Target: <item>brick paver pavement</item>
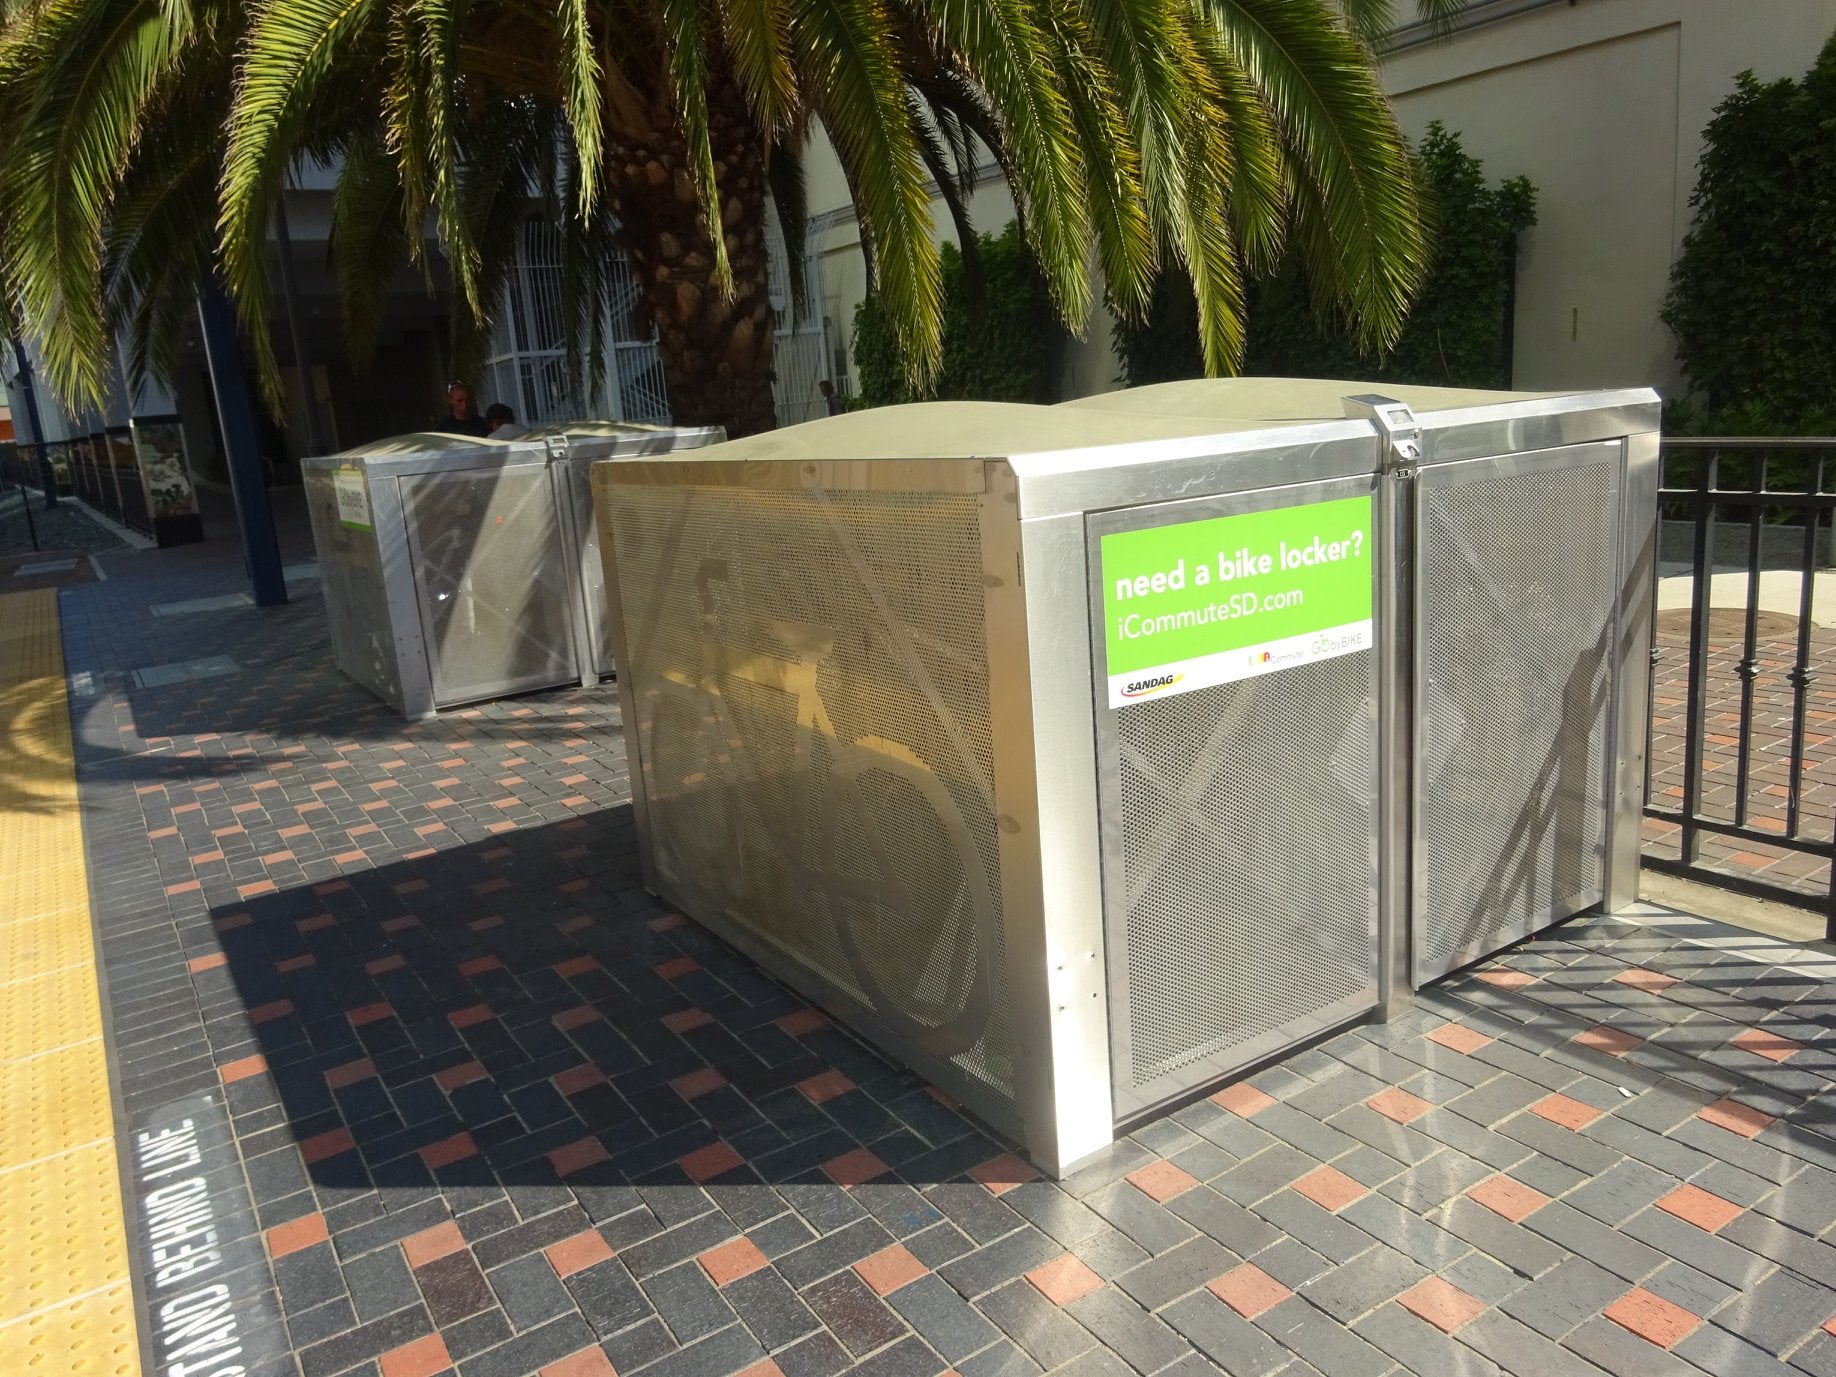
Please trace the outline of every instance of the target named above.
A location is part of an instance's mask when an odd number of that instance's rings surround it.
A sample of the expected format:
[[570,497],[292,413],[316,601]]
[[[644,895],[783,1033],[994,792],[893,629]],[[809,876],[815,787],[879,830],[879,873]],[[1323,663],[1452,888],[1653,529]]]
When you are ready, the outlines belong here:
[[[1669,914],[1579,922],[1430,992],[1399,1022],[1355,1029],[1138,1130],[1099,1163],[1062,1182],[1044,1180],[914,1075],[892,1066],[640,887],[613,691],[552,691],[407,726],[332,671],[313,585],[291,607],[151,619],[147,606],[234,588],[234,566],[197,556],[61,593],[118,1087],[130,1145],[130,1214],[148,1332],[162,1362],[233,1355],[252,1377],[754,1374],[1282,1373],[1767,1374],[1836,1372],[1835,961],[1779,944],[1716,945],[1725,930]],[[142,689],[130,670],[222,654],[234,667],[171,687]]]

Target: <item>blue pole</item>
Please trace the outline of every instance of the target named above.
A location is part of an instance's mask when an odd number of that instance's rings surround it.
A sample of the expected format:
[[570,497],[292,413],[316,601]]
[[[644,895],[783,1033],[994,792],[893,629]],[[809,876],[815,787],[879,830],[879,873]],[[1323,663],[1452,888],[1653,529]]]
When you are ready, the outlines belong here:
[[212,280],[199,294],[200,324],[248,573],[257,607],[284,605],[288,600],[238,332],[234,311],[219,285]]

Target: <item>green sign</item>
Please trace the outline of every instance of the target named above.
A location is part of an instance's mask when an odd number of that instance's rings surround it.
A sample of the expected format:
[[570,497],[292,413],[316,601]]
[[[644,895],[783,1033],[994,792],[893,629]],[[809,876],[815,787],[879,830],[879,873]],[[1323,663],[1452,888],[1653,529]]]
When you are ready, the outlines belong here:
[[1099,547],[1110,706],[1119,707],[1151,697],[1166,697],[1368,649],[1372,641],[1372,500],[1363,496],[1103,535]]

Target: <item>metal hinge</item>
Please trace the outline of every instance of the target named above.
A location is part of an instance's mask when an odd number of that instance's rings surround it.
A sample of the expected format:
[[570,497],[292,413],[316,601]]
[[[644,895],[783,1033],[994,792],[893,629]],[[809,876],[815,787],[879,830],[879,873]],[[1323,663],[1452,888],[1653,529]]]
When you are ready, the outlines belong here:
[[1379,468],[1386,472],[1401,470],[1414,471],[1422,456],[1421,428],[1411,409],[1406,403],[1377,394],[1362,394],[1341,398],[1345,414],[1349,418],[1370,420],[1378,429],[1383,440],[1383,457]]

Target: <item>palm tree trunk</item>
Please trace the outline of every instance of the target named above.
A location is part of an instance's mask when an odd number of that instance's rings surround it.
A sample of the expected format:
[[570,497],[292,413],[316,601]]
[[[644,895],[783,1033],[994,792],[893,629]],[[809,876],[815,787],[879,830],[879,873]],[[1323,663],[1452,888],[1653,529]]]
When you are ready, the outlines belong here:
[[637,140],[610,136],[606,163],[612,198],[647,313],[654,324],[675,420],[679,424],[719,424],[734,438],[771,429],[776,423],[771,383],[774,321],[768,293],[764,224],[766,185],[759,138],[736,86],[725,77],[712,82],[708,93],[716,178],[721,203],[721,225],[733,278],[732,295],[724,295],[714,283],[714,243],[699,211],[681,137],[667,118],[654,121],[660,131]]

